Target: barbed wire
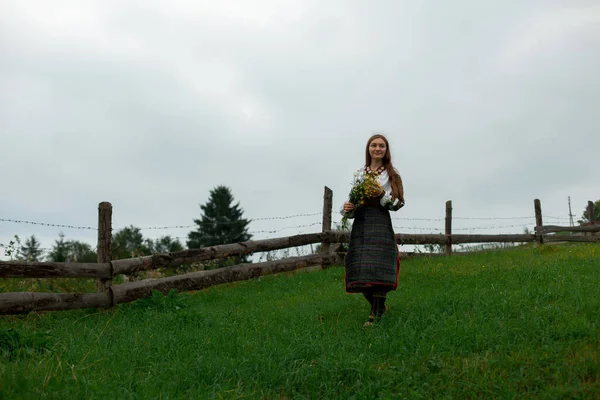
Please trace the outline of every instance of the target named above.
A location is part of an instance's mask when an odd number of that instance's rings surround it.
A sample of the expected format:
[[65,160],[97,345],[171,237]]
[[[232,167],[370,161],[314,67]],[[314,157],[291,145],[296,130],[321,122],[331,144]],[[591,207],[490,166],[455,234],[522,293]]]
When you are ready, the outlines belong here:
[[401,233],[400,230],[418,231],[425,232],[432,232],[436,233],[441,231],[440,229],[432,228],[411,227],[405,227],[393,226],[394,229],[399,231],[395,232],[396,233]]
[[[452,228],[452,231],[458,231],[477,230],[481,230],[500,229],[519,227],[521,228],[526,227],[530,227],[526,225],[520,224],[513,224],[511,225],[491,225],[487,226],[471,227],[456,228]],[[529,225],[532,227],[533,227],[533,225]]]
[[[81,226],[66,224],[60,224],[23,220],[4,218],[0,218],[0,222],[8,222],[20,224],[26,224],[43,226],[85,230],[98,230],[98,227]],[[212,221],[208,222],[202,222],[189,225],[156,226],[138,228],[141,230],[160,230],[190,228],[194,228],[200,225],[212,225],[216,224],[221,225],[230,225],[239,224],[239,221]],[[249,223],[258,221],[275,220],[285,220],[295,218],[322,215],[322,213],[307,213],[303,214],[298,214],[285,216],[267,217],[248,219]]]
[[[501,229],[518,227],[521,228],[529,226],[518,224],[511,225],[496,225],[488,226],[470,227],[456,228],[452,228],[452,232],[461,231],[488,230],[495,229]],[[438,232],[443,233],[443,229],[439,228],[429,227],[430,228],[411,226],[400,226],[394,225],[393,228],[397,230],[404,230],[423,231]]]
[[[535,220],[535,216],[521,217],[454,217],[453,215],[452,219],[463,220],[511,220],[524,219]],[[549,216],[543,215],[544,220],[545,219],[568,220],[570,219],[567,217],[563,217]]]
[[52,227],[56,227],[73,229],[88,230],[97,230],[97,227],[81,226],[70,225],[64,224],[56,224],[50,223],[38,222],[23,220],[8,219],[0,218],[0,222],[8,222],[25,224],[38,225]]
[[[509,225],[491,225],[470,227],[452,228],[453,232],[467,231],[484,230],[512,228],[518,227],[521,228],[531,228],[533,231],[534,224],[511,224]],[[306,233],[303,229],[323,224],[319,221],[312,223],[300,225],[283,227],[278,229],[268,230],[261,230],[249,231],[248,233],[253,235],[260,234],[265,234],[269,235],[274,234],[291,229],[300,229],[296,234]],[[444,234],[442,229],[433,227],[403,226],[393,225],[393,228],[398,231],[412,231],[429,232],[435,234]],[[190,238],[178,236],[171,239],[185,243]],[[497,219],[501,220],[510,219],[524,219],[520,217],[510,218],[497,217],[499,218],[481,218],[484,219]],[[45,247],[38,249],[44,252],[52,251],[54,248]],[[40,225],[65,226],[69,225],[49,224],[38,223]],[[0,243],[0,248],[8,248],[12,246]],[[320,213],[298,215],[301,216],[320,215]],[[93,251],[98,251],[98,246],[89,248]],[[295,216],[283,217],[277,219],[289,219]],[[332,221],[339,224],[342,221]],[[261,239],[267,239],[271,237],[268,236]],[[112,249],[117,250],[119,246],[117,246]],[[203,238],[210,238],[207,235]],[[409,217],[405,220],[411,220]],[[471,218],[475,220],[480,218]],[[189,227],[198,227],[195,225]],[[20,222],[19,220],[13,220]]]
[[[455,220],[511,220],[528,219],[535,220],[535,216],[519,217],[467,217],[453,216],[452,219]],[[434,218],[412,217],[392,217],[392,220],[398,220],[421,221],[445,221],[445,217]],[[542,218],[546,219],[565,220],[566,222],[570,218],[566,217],[544,216]]]
[[[321,225],[321,222],[314,222],[314,223],[302,225],[286,227],[278,229],[272,230],[267,230],[251,231],[247,232],[252,235],[259,234],[271,234],[280,232],[285,230],[312,227],[312,226]],[[186,240],[189,238],[187,237],[183,237],[179,236],[181,237],[176,237],[173,239],[182,240]],[[207,236],[203,236],[203,238],[213,238],[215,237]],[[304,231],[299,231],[301,232],[297,232],[297,234],[302,234],[300,233]]]
[[[198,228],[204,226],[218,226],[239,224],[239,221],[209,221],[205,222],[199,221],[200,222],[188,225],[155,226],[136,228],[140,230],[158,230],[191,229]],[[71,229],[97,231],[98,227],[82,226],[67,224],[59,224],[16,219],[0,218],[0,222],[5,222]],[[305,233],[304,228],[308,228],[323,224],[320,220],[311,223],[274,229],[255,230],[247,232],[252,235],[268,235],[264,238],[269,238],[274,234],[288,230],[296,229],[295,235]],[[512,228],[518,227],[521,228],[527,227],[533,229],[532,223],[528,224],[492,225],[469,227],[453,228],[453,232],[484,230]],[[536,217],[531,216],[511,217],[471,217],[453,216],[452,220],[525,220],[534,221]],[[282,220],[288,220],[294,218],[322,215],[322,211],[313,213],[307,213],[284,216],[266,217],[250,219],[247,222]],[[414,231],[438,233],[443,234],[443,229],[433,227],[429,227],[394,225],[393,228],[400,231]],[[396,221],[422,221],[435,222],[444,221],[446,217],[438,218],[408,217],[391,217]],[[549,216],[543,215],[544,220],[555,220],[566,221],[570,219],[566,217]],[[177,236],[172,239],[185,243],[188,237]],[[54,249],[49,247],[39,248],[45,252],[51,251]],[[11,247],[0,243],[0,248],[5,249]],[[98,251],[98,246],[94,247],[90,246],[92,251]],[[340,220],[334,221],[333,224],[341,224]]]
[[535,220],[535,216],[513,217],[468,217],[452,216],[452,219],[459,220],[522,220],[526,219],[531,220]]
[[[235,225],[241,223],[238,221],[212,221],[204,222],[200,221],[199,223],[195,223],[191,225],[185,225],[163,226],[150,227],[138,228],[141,230],[156,230],[179,229],[186,229],[195,228],[199,226],[206,225],[214,226],[215,225]],[[285,220],[294,218],[315,216],[318,215],[322,215],[322,213],[309,213],[305,214],[299,214],[287,216],[273,217],[265,217],[250,219],[247,221],[250,223],[259,221],[276,220]]]
[[[528,227],[527,225],[517,224],[510,225],[495,225],[472,227],[467,227],[457,228],[453,227],[452,230],[453,232],[458,231],[482,230],[499,229],[519,227],[521,228]],[[434,228],[432,227],[428,228],[416,227],[398,226],[394,225],[394,229],[420,230],[424,230],[441,231],[441,228]]]
[[252,221],[267,220],[274,220],[278,219],[282,220],[285,219],[289,219],[299,217],[305,217],[312,216],[321,215],[324,213],[320,212],[315,213],[303,214],[298,214],[289,216],[279,217],[267,217],[252,219]]
[[[219,220],[183,225],[153,226],[143,227],[137,229],[144,230],[160,230],[183,229],[188,229],[195,228],[199,226],[208,225],[232,225],[239,224],[239,221],[217,221]],[[0,222],[7,222],[21,224],[26,224],[51,227],[82,230],[98,230],[97,227],[50,223],[6,218],[0,218]],[[315,213],[310,213],[271,217],[264,217],[248,219],[249,223],[260,221],[285,220],[295,218],[322,215],[319,211]],[[512,220],[527,219],[534,220],[535,216],[508,217],[471,217],[453,216],[452,220]],[[440,221],[444,221],[445,217],[434,218],[416,217],[392,217],[393,220],[416,221],[429,221],[433,222]],[[548,216],[543,215],[544,219],[561,220],[566,221],[571,219],[567,217]]]
[[248,232],[252,234],[267,233],[276,233],[289,229],[305,228],[323,224],[321,223],[323,222],[315,222],[310,224],[300,225],[292,227],[286,227],[274,230],[249,231],[251,232]]

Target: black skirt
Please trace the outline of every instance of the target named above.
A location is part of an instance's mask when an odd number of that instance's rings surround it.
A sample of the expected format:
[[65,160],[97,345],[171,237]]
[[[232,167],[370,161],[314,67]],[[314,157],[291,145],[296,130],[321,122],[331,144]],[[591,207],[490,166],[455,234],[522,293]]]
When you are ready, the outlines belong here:
[[345,262],[345,284],[346,292],[351,293],[370,291],[386,292],[397,289],[399,269],[399,254],[393,229],[389,210],[379,205],[378,202],[358,207],[354,213],[354,220],[350,237],[349,247]]

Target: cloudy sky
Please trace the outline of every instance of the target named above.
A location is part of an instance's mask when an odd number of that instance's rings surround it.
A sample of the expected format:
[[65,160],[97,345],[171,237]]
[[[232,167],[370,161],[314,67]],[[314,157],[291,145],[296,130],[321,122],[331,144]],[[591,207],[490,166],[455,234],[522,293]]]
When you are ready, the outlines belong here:
[[[548,222],[568,224],[568,195],[577,220],[588,200],[600,199],[597,173],[600,144],[600,5],[596,0],[445,1],[258,0],[250,1],[1,1],[0,6],[0,215],[1,219],[96,227],[98,202],[109,201],[113,204],[113,226],[164,227],[192,224],[215,185],[228,185],[248,218],[258,219],[249,226],[256,239],[319,230],[324,185],[333,189],[336,211],[345,199],[353,172],[363,164],[365,142],[374,131],[388,136],[394,161],[404,180],[407,206],[393,216],[396,232],[415,233],[443,230],[444,202],[452,199],[456,218],[453,227],[462,233],[521,233],[524,226],[533,227],[533,199],[540,199]],[[95,242],[95,231],[0,221],[0,243],[6,244],[14,234],[36,236],[49,248],[62,230],[68,238]],[[147,238],[168,234],[184,239],[190,229],[143,230]],[[284,219],[263,218],[315,214]]]

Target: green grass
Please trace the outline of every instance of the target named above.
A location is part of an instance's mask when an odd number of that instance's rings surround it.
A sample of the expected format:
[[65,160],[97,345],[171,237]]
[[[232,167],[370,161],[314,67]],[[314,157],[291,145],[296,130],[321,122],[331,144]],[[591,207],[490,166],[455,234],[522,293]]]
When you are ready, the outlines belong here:
[[226,285],[191,294],[159,295],[107,311],[79,310],[0,318],[0,398],[108,399],[250,398],[254,399],[355,398],[468,399],[491,398],[579,399],[600,398],[600,245],[566,245],[535,248],[530,246],[508,250],[403,261],[399,289],[389,295],[390,312],[374,327],[361,328],[369,313],[363,296],[344,294],[342,268],[265,277],[258,280]]

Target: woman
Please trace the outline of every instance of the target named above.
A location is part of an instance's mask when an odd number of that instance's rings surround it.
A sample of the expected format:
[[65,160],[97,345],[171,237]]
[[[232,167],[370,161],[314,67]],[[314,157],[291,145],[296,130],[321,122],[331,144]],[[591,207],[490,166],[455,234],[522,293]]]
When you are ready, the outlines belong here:
[[368,139],[366,150],[366,159],[365,166],[359,170],[358,175],[370,174],[375,176],[380,187],[375,190],[374,196],[366,200],[364,204],[356,205],[348,201],[344,202],[343,213],[346,217],[354,219],[350,236],[349,249],[346,256],[345,287],[347,293],[362,293],[370,304],[371,308],[369,319],[364,326],[372,325],[375,318],[381,317],[386,310],[385,301],[387,292],[397,288],[399,263],[399,255],[389,211],[396,211],[404,206],[404,195],[401,177],[392,165],[391,154],[388,141],[383,135],[377,134]]

